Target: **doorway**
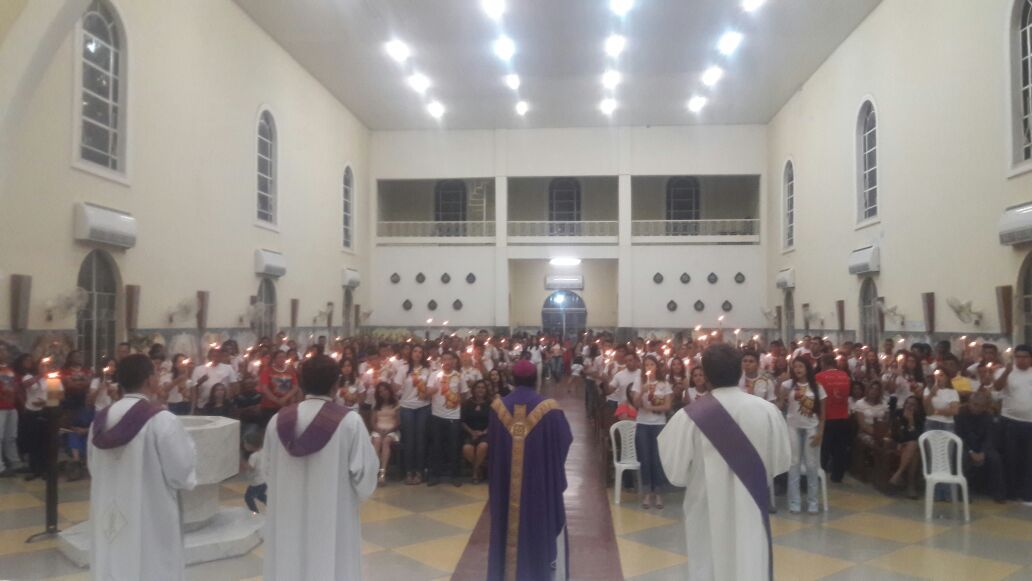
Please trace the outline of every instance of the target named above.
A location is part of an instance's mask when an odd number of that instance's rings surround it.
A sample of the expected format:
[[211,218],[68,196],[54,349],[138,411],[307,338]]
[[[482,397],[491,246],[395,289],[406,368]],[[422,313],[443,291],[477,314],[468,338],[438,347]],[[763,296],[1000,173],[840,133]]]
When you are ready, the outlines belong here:
[[547,297],[542,308],[542,329],[544,333],[553,336],[558,336],[564,338],[576,338],[585,331],[587,313],[585,304],[579,294],[569,291],[557,291]]
[[117,299],[118,285],[117,268],[109,254],[99,250],[93,250],[82,262],[78,276],[78,287],[84,290],[87,298],[84,307],[78,311],[76,324],[78,348],[83,352],[84,361],[89,365],[97,366],[102,356],[114,354],[116,340],[117,320]]

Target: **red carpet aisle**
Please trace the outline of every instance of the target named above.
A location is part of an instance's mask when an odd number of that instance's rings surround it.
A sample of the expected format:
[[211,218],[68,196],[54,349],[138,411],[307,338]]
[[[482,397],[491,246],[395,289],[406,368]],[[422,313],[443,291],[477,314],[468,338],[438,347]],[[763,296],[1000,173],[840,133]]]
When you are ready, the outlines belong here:
[[[601,463],[602,456],[585,413],[583,400],[580,395],[552,394],[558,400],[570,423],[574,438],[566,465],[568,488],[564,495],[570,548],[570,570],[572,579],[610,580],[622,579],[620,560]],[[489,515],[486,506],[452,577],[454,581],[466,581],[485,578],[488,557]]]

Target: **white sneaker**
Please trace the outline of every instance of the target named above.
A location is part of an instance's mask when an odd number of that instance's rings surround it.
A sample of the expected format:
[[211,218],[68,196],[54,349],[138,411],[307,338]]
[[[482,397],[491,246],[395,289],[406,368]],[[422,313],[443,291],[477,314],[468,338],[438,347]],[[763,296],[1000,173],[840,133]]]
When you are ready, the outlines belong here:
[[1032,501],[1023,501],[1020,503],[1024,506],[1028,507],[1032,507]]

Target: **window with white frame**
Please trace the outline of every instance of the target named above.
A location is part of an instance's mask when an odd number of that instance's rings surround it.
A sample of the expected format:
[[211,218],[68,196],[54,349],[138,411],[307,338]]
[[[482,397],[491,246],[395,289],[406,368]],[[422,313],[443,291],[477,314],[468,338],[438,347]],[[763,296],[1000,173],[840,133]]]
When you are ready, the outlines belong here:
[[80,72],[79,85],[81,89],[80,120],[78,154],[80,160],[119,172],[124,172],[125,130],[124,94],[125,90],[125,55],[123,35],[117,15],[111,5],[101,0],[93,0],[81,19]]
[[1018,89],[1014,94],[1018,102],[1016,108],[1020,121],[1015,128],[1017,133],[1015,158],[1017,162],[1032,160],[1032,0],[1018,0],[1016,7],[1015,29],[1017,38],[1015,54],[1017,61],[1016,65],[1018,69],[1015,83]]
[[666,195],[666,220],[672,221],[700,220],[700,188],[698,180],[693,177],[676,177],[668,180]]
[[351,168],[347,167],[344,173],[342,195],[342,244],[344,248],[349,249],[353,248],[353,174]]
[[857,132],[857,145],[858,159],[857,163],[858,179],[858,221],[862,221],[876,218],[878,214],[878,184],[877,161],[877,121],[875,109],[871,101],[866,101],[862,106],[858,117]]
[[784,221],[784,245],[785,249],[794,247],[794,241],[795,237],[794,224],[795,209],[794,202],[794,164],[789,160],[785,165],[783,179]]
[[274,120],[269,111],[263,111],[259,117],[257,132],[257,217],[259,221],[275,224],[277,207],[276,192],[277,171],[276,160],[276,132]]
[[462,222],[466,221],[467,205],[467,188],[465,182],[461,180],[445,180],[437,182],[435,189],[435,222]]

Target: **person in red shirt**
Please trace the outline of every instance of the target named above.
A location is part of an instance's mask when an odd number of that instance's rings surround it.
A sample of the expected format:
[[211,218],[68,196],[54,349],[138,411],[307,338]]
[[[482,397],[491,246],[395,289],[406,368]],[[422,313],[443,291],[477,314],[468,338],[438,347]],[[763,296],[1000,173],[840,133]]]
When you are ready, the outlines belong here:
[[849,463],[851,439],[851,429],[849,421],[849,399],[852,381],[848,373],[838,369],[834,354],[826,353],[820,359],[821,370],[816,376],[816,380],[826,390],[827,398],[824,403],[826,417],[823,444],[821,452],[821,466],[827,471],[832,482],[841,482]]
[[300,391],[296,370],[294,366],[288,360],[287,353],[282,351],[276,351],[270,364],[262,369],[259,380],[259,391],[263,396],[260,406],[262,411],[263,425],[267,424],[269,419],[282,407],[293,403]]
[[18,412],[16,404],[16,398],[18,382],[15,373],[9,365],[9,351],[6,343],[0,342],[0,476],[9,477],[14,475],[14,470],[19,460],[19,454],[16,441],[18,430]]

